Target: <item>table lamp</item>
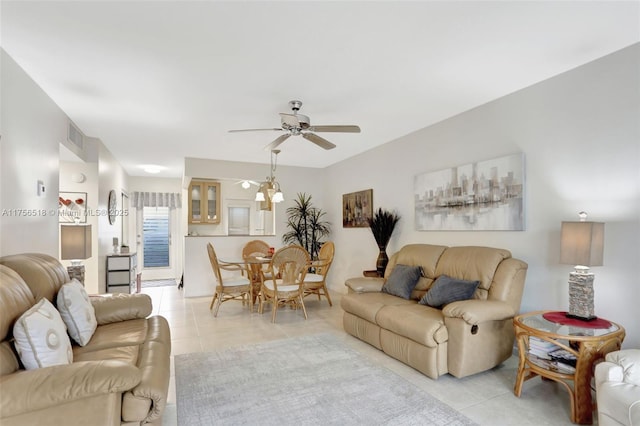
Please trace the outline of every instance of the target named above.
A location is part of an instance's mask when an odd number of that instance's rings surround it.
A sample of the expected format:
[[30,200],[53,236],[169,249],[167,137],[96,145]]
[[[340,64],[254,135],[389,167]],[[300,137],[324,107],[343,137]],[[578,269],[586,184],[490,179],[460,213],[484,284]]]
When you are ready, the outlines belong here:
[[67,268],[70,278],[75,278],[84,284],[84,276],[85,268],[81,261],[90,258],[92,254],[91,225],[61,225],[61,231],[60,235],[61,243],[61,259],[66,260],[71,260],[71,265]]
[[560,263],[574,265],[574,271],[569,274],[569,306],[568,317],[588,321],[598,318],[594,315],[594,293],[593,284],[595,275],[589,271],[589,266],[603,266],[604,223],[586,221],[587,215],[584,211],[579,213],[580,222],[562,222],[561,233],[561,242]]

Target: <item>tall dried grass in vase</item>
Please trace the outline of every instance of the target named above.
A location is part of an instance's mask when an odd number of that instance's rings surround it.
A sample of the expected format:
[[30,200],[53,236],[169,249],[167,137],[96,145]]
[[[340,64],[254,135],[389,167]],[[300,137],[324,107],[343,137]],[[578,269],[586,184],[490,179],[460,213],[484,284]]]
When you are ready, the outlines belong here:
[[399,215],[393,212],[379,208],[368,221],[370,227],[379,249],[379,254],[376,263],[376,268],[378,275],[383,276],[389,259],[386,252],[386,248],[389,242],[396,225],[400,219]]

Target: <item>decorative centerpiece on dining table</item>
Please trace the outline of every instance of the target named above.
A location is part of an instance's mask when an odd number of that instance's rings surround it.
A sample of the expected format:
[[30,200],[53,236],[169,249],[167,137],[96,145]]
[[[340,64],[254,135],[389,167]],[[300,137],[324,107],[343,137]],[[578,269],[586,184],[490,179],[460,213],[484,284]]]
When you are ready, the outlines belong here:
[[368,218],[369,225],[378,246],[379,252],[376,264],[376,269],[379,276],[383,276],[389,260],[386,251],[387,246],[397,223],[400,219],[400,217],[397,213],[379,208],[369,220]]

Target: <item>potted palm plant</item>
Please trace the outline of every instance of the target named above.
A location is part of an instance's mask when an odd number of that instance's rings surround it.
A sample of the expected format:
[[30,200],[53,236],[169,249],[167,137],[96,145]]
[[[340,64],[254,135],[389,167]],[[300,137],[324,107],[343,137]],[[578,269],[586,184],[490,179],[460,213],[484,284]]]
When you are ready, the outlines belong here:
[[386,248],[388,244],[396,225],[400,218],[400,216],[393,212],[379,208],[368,221],[370,227],[379,249],[379,254],[376,263],[376,268],[378,275],[383,276],[389,259],[386,252]]
[[324,242],[323,238],[327,237],[330,233],[330,223],[326,221],[322,220],[326,212],[312,205],[311,200],[312,196],[305,193],[298,193],[294,206],[287,208],[286,212],[287,216],[287,227],[289,230],[283,236],[283,241],[288,244],[298,244],[304,247],[310,255],[313,260],[317,259],[318,253],[320,248]]

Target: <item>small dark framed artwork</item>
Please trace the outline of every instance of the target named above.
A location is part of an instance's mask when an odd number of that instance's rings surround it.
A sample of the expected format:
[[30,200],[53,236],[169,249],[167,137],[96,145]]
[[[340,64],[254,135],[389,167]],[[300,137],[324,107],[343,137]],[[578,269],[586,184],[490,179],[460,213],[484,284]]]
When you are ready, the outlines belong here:
[[372,201],[373,191],[372,189],[369,189],[346,194],[343,194],[342,206],[343,214],[343,228],[369,227],[368,221],[373,215],[373,205]]
[[59,192],[59,199],[58,214],[60,223],[87,223],[86,209],[87,197],[87,192]]

